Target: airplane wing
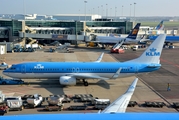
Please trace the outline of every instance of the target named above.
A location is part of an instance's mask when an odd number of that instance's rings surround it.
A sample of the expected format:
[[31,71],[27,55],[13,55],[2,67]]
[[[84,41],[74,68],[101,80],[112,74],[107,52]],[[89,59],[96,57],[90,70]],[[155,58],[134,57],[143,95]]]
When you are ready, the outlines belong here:
[[136,86],[138,79],[139,78],[135,78],[135,79],[126,92],[111,104],[105,109],[100,113],[123,113],[125,112],[129,102],[131,98],[136,87]]
[[70,74],[66,76],[72,76],[77,78],[86,79],[95,79],[108,80],[110,78],[101,77],[97,75],[89,74],[85,74],[73,73],[74,74]]
[[85,79],[97,79],[104,80],[115,79],[119,77],[120,73],[122,68],[119,68],[116,72],[115,74],[114,72],[114,76],[113,74],[112,78],[101,77],[101,76],[96,75],[88,73],[86,74],[74,73],[68,74],[65,76],[72,76],[76,78]]
[[104,52],[98,57],[99,58],[95,61],[93,62],[101,62],[102,58],[103,58]]

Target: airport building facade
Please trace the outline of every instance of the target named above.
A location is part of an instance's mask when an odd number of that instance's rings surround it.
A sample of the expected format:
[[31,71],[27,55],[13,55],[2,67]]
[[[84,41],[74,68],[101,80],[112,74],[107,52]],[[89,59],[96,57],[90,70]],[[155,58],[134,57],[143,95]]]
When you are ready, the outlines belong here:
[[126,22],[108,21],[70,21],[50,20],[21,20],[5,19],[1,19],[0,22],[0,41],[2,42],[6,41],[7,42],[17,42],[27,38],[35,39],[52,40],[77,40],[82,41],[86,39],[90,39],[89,35],[93,34],[100,35],[107,35],[111,33],[118,34],[126,34],[130,32],[130,31],[133,27],[133,23],[125,21]]

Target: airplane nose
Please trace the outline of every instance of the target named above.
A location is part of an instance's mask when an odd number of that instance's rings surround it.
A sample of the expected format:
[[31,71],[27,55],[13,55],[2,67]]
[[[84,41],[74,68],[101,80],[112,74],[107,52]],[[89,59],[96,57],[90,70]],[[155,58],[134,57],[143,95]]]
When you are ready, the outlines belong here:
[[2,73],[5,75],[7,75],[8,74],[6,70],[5,69]]

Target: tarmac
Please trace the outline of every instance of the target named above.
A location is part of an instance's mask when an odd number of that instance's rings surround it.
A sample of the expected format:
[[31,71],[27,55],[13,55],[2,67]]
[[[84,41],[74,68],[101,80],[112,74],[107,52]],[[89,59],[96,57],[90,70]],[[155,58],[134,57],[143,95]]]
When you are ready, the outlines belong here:
[[[60,85],[58,80],[47,80],[37,79],[23,80],[29,84],[21,85],[1,85],[0,90],[8,96],[21,96],[25,94],[33,94],[37,93],[43,95],[41,96],[46,97],[52,94],[65,94],[71,96],[75,94],[91,94],[95,97],[103,99],[108,99],[112,102],[124,93],[135,78],[135,77],[139,78],[135,91],[130,101],[135,101],[139,104],[134,107],[128,107],[126,112],[178,112],[178,109],[173,108],[173,102],[179,102],[179,67],[179,49],[177,48],[175,49],[164,49],[162,53],[161,60],[162,67],[157,71],[150,73],[138,74],[135,76],[123,78],[119,78],[114,80],[101,81],[103,80],[88,80],[89,86],[85,87],[82,82],[78,82],[76,86],[64,86]],[[108,49],[105,50],[101,49],[91,48],[80,47],[76,48],[73,48],[74,53],[62,53],[56,52],[52,53],[40,51],[38,51],[31,53],[9,53],[0,56],[2,61],[3,58],[7,64],[14,64],[22,62],[31,61],[85,61],[95,61],[102,52],[105,52],[104,56],[102,61],[107,62],[120,62],[132,59],[137,57],[141,55],[144,50],[140,50],[136,51],[126,50],[125,54],[110,54]],[[53,113],[51,112],[44,112],[40,110],[43,106],[41,108],[29,109],[25,109],[22,111],[12,111],[4,115],[29,114],[34,114]],[[143,103],[147,102],[163,102],[167,105],[162,108],[154,107],[148,107]],[[97,110],[74,111],[70,111],[64,110],[65,111],[52,112],[55,113],[60,113],[79,112],[83,113],[90,112],[97,112]],[[71,103],[65,103],[65,108],[71,105],[83,105],[83,103],[77,103],[73,102]],[[167,91],[167,83],[170,83],[171,87],[171,91]],[[1,76],[8,78],[3,75],[1,69],[0,74]]]

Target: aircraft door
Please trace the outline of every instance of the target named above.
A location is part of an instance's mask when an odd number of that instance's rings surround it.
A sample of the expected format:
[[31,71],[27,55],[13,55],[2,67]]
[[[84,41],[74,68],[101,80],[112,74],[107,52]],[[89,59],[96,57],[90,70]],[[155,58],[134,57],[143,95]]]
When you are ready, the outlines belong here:
[[78,73],[79,72],[79,68],[77,67],[78,68],[73,67],[72,70],[73,73]]
[[76,68],[76,73],[79,73],[79,68]]
[[21,66],[21,71],[22,73],[26,73],[26,66],[24,65]]

